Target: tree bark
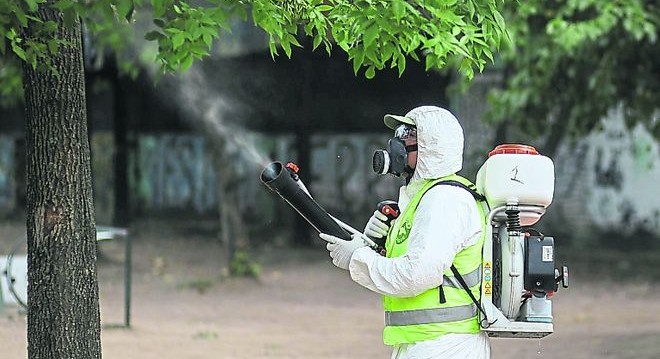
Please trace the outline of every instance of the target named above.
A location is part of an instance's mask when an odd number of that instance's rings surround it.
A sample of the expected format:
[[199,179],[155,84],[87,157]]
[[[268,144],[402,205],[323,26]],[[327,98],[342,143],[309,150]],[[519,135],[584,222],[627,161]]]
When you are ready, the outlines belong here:
[[[80,23],[77,19],[70,25],[65,25],[61,13],[52,9],[47,4],[40,7],[38,16],[44,21],[53,20],[58,23],[57,37],[72,45],[61,45],[58,53],[52,56],[52,63],[58,74],[47,71],[33,70],[30,65],[24,65],[24,86],[26,113],[28,275],[28,359],[52,359],[101,358],[100,321],[96,258],[95,221],[92,194],[90,158],[86,119],[84,77],[82,60]],[[25,37],[36,37],[29,28]]]

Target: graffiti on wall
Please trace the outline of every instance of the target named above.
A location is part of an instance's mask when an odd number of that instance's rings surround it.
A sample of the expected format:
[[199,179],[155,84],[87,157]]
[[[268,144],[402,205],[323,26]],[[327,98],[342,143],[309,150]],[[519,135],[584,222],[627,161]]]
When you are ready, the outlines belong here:
[[603,130],[591,135],[589,139],[591,146],[590,160],[593,165],[592,195],[587,208],[594,222],[601,227],[618,228],[626,232],[633,232],[639,229],[656,233],[660,232],[660,205],[657,200],[657,183],[660,178],[660,161],[658,157],[660,149],[654,138],[641,124],[631,129],[626,128],[621,110],[612,111],[611,116],[603,121]]
[[362,225],[369,218],[378,202],[384,199],[396,199],[398,195],[398,187],[403,182],[390,176],[379,176],[374,173],[372,167],[372,158],[374,151],[384,146],[386,139],[381,135],[335,135],[333,136],[313,136],[312,141],[311,179],[312,184],[310,189],[318,202],[338,216],[342,216],[349,223]]
[[603,127],[573,144],[564,144],[554,159],[556,174],[555,196],[546,216],[546,221],[552,228],[570,229],[572,237],[576,239],[592,239],[604,231],[626,235],[644,232],[660,235],[660,205],[656,199],[657,184],[660,179],[660,147],[651,134],[641,125],[631,128],[626,127],[623,114],[620,110],[613,110],[608,117],[603,119]]
[[[134,156],[135,173],[131,182],[137,207],[147,212],[160,210],[189,209],[199,213],[216,212],[219,201],[217,170],[231,171],[232,190],[236,191],[236,207],[249,217],[260,218],[274,216],[275,206],[272,202],[280,200],[267,190],[259,180],[261,165],[246,157],[250,151],[244,151],[240,148],[229,149],[225,163],[214,158],[207,139],[201,135],[160,134],[139,136],[137,150]],[[303,180],[319,203],[334,214],[344,217],[361,225],[373,211],[376,203],[385,198],[396,198],[400,182],[391,177],[376,177],[371,168],[373,151],[384,144],[381,135],[325,135],[312,137],[311,167],[308,172],[310,177]],[[254,134],[248,138],[266,158],[283,162],[297,161],[293,136],[268,136]]]
[[140,136],[137,142],[137,149],[131,162],[133,167],[131,185],[137,206],[142,210],[192,209],[199,212],[203,212],[214,208],[216,202],[215,183],[215,173],[212,167],[212,163],[205,148],[205,140],[203,136],[172,134],[162,134],[160,135],[146,135]]

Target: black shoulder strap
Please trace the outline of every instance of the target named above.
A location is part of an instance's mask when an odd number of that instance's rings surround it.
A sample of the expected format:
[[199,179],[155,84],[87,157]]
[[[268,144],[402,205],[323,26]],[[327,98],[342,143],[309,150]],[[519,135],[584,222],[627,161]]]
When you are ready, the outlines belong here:
[[452,180],[448,180],[446,181],[441,181],[437,183],[430,188],[432,188],[438,185],[448,185],[457,187],[462,188],[469,192],[475,199],[475,200],[485,202],[487,198],[483,195],[477,192],[476,187],[465,185],[465,184],[458,181]]
[[[477,201],[487,202],[486,197],[478,192],[474,186],[469,186],[461,182],[453,180],[449,180],[443,181],[437,183],[430,188],[432,188],[438,185],[448,185],[457,187],[462,188],[469,192]],[[454,265],[452,264],[450,268],[455,277],[477,307],[482,314],[487,320],[487,316],[480,302],[476,298],[470,290],[467,284],[462,276]],[[440,303],[445,303],[446,301],[442,286],[441,284],[439,288],[440,296]]]

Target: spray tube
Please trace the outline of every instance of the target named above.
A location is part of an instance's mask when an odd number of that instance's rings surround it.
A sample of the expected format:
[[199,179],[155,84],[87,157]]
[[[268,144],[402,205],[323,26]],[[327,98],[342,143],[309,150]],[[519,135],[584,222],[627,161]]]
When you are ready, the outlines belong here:
[[345,240],[352,240],[351,235],[357,235],[375,251],[384,255],[384,248],[362,233],[336,218],[330,215],[315,201],[298,175],[298,166],[291,162],[284,165],[280,162],[273,162],[262,171],[261,180],[266,186],[285,200],[290,205],[320,233],[324,233],[332,235]]
[[313,199],[300,179],[298,175],[298,167],[293,163],[289,162],[286,166],[281,163],[276,161],[265,167],[261,174],[261,181],[271,190],[276,193],[282,198],[302,216],[320,233],[324,233],[332,235],[345,240],[351,240],[351,234],[345,230]]

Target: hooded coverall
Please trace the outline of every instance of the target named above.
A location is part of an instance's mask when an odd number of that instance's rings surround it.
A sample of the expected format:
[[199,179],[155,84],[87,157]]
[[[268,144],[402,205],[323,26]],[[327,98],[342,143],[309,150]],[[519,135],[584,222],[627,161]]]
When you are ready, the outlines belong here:
[[[385,258],[366,247],[358,249],[352,255],[349,266],[351,279],[374,292],[393,297],[414,297],[443,283],[443,274],[451,265],[457,253],[480,240],[483,220],[480,216],[477,203],[469,192],[459,187],[442,185],[433,187],[424,194],[416,210],[408,239],[408,247],[405,255],[394,258]],[[455,173],[462,168],[463,144],[463,131],[456,118],[447,110],[432,106],[423,106],[412,110],[406,116],[414,121],[417,128],[418,155],[416,168],[409,184],[400,188],[398,203],[402,213],[424,180],[441,178]],[[440,358],[445,359],[490,359],[490,344],[487,336],[483,331],[475,334],[465,334],[449,333],[430,340],[395,345],[391,358],[402,359]]]

